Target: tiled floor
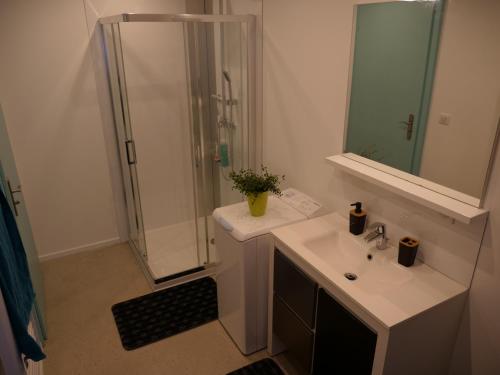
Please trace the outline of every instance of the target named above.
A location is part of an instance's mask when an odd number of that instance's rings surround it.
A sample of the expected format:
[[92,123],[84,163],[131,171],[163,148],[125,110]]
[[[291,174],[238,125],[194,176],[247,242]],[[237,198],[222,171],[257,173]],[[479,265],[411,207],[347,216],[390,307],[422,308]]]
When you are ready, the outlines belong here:
[[[157,279],[203,265],[207,260],[207,256],[205,248],[206,242],[204,231],[205,224],[202,217],[198,224],[200,228],[200,238],[199,242],[200,250],[199,255],[196,246],[196,230],[195,221],[188,221],[145,231],[146,245],[147,249],[148,265],[154,278]],[[214,238],[213,221],[211,215],[208,218],[208,233],[209,239]],[[209,242],[210,252],[210,262],[214,261],[215,252],[214,245]]]
[[245,358],[237,349],[218,321],[213,322],[133,351],[126,351],[122,348],[111,311],[111,306],[115,303],[151,292],[131,250],[127,245],[118,245],[109,248],[77,254],[44,262],[43,266],[46,294],[46,311],[49,338],[44,349],[49,358],[45,361],[45,375],[96,375],[100,374],[183,375],[221,375],[266,356],[264,351]]
[[148,265],[155,279],[181,272],[199,266],[197,249],[196,248],[196,231],[194,221],[188,221],[154,229],[146,230],[145,234],[148,260]]

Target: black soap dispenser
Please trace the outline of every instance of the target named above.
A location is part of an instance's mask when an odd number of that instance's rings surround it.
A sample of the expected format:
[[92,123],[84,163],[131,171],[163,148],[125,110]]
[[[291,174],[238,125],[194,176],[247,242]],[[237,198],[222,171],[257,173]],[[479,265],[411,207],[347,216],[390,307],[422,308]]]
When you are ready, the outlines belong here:
[[362,210],[362,202],[356,202],[350,205],[355,207],[355,209],[351,210],[350,213],[349,227],[350,233],[355,234],[353,235],[358,235],[363,233],[366,221],[367,213]]

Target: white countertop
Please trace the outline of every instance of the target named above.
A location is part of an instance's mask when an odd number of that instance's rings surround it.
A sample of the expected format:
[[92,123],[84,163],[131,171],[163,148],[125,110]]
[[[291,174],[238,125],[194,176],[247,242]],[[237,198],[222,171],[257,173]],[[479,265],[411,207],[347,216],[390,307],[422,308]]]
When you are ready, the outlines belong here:
[[271,195],[268,199],[266,214],[259,217],[255,217],[251,215],[246,201],[215,209],[213,213],[213,218],[218,222],[230,233],[232,237],[241,242],[269,232],[274,228],[307,219],[307,217],[277,197]]
[[[348,231],[348,220],[336,213],[274,229],[272,233],[277,239],[278,248],[283,251],[285,255],[293,256],[293,261],[313,278],[318,275],[325,279],[348,296],[352,301],[385,327],[389,328],[467,291],[466,287],[417,260],[412,267],[405,267],[397,263],[397,249],[389,248],[384,250],[368,249],[361,236],[353,236]],[[333,260],[338,258],[319,255],[306,244],[323,239],[328,239],[333,230],[343,234],[345,243],[351,243],[366,248],[366,254],[371,253],[381,266],[376,266],[379,271],[368,274],[360,274],[356,281],[348,281],[341,272],[343,265],[332,264]],[[367,270],[373,270],[371,263],[362,266]],[[348,265],[344,272],[351,272]],[[286,248],[280,246],[280,241]],[[328,289],[326,285],[322,286]]]

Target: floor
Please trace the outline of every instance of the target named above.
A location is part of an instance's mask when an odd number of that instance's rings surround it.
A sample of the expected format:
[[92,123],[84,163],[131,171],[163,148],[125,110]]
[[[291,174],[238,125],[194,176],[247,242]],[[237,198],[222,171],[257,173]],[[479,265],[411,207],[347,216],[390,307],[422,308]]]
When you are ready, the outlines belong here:
[[[194,221],[186,221],[163,227],[151,229],[145,231],[148,265],[151,271],[153,278],[157,279],[197,267],[207,262],[207,256],[205,248],[206,242],[204,229],[201,230],[200,246],[201,250],[198,255],[196,243],[196,227]],[[209,239],[214,238],[213,221],[210,215],[207,222],[208,224],[208,235]],[[210,261],[214,261],[214,246],[209,242]],[[202,218],[199,222],[199,227],[204,228],[204,221]]]
[[128,245],[123,244],[103,249],[76,254],[48,261],[42,263],[46,293],[46,313],[49,338],[44,349],[48,357],[44,364],[45,375],[141,374],[210,375],[222,375],[266,356],[265,350],[247,357],[240,353],[218,321],[213,322],[133,351],[126,351],[122,348],[111,311],[111,305],[147,293],[151,291]]

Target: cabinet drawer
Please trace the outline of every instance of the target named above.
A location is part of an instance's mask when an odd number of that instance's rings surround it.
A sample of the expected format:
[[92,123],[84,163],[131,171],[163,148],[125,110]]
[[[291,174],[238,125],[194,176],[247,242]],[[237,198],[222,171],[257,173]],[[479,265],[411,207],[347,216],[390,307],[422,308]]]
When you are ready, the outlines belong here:
[[274,290],[283,300],[310,328],[314,328],[314,323],[316,300],[316,296],[317,284],[308,277],[305,273],[295,266],[292,262],[276,249],[274,256]]
[[294,366],[296,366],[305,373],[310,373],[311,369],[314,335],[307,327],[283,302],[280,297],[274,294],[273,319],[273,332],[285,346],[286,350],[286,356]]

